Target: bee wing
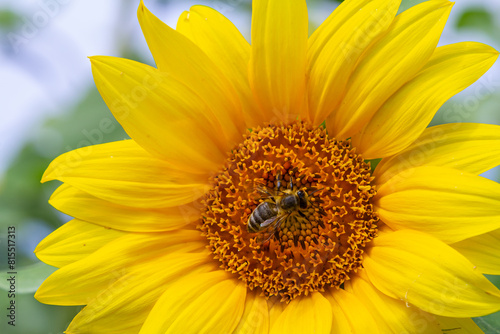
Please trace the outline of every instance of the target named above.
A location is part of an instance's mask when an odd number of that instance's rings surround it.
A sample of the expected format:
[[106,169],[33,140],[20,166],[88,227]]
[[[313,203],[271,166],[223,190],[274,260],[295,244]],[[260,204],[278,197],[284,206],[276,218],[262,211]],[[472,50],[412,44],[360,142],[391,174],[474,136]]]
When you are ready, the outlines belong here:
[[270,191],[265,185],[258,184],[253,188],[262,195],[264,195],[268,197],[274,197],[274,196]]
[[272,217],[266,220],[262,223],[260,225],[261,228],[264,228],[270,225],[279,218],[280,218],[279,216],[275,216],[273,217]]
[[[257,238],[257,242],[263,243],[267,241],[271,238],[282,223],[284,221],[289,217],[289,214],[285,214],[287,215],[277,216],[269,219],[265,221],[261,224],[261,228],[265,225],[267,227],[266,229],[261,231]],[[275,222],[274,224],[272,223]]]
[[269,240],[274,234],[275,230],[276,229],[271,229],[271,231],[263,232],[257,236],[256,241],[258,243],[262,244]]
[[246,180],[245,183],[245,188],[248,194],[250,194],[250,197],[256,200],[271,198],[274,198],[275,195],[274,195],[272,190],[268,188],[266,184],[262,181],[258,180]]

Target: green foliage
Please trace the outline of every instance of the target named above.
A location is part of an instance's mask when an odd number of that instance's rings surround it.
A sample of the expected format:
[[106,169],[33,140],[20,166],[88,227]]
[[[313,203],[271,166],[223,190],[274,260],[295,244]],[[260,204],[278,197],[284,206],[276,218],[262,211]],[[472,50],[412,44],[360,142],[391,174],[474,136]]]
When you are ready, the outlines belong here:
[[493,87],[497,84],[497,79],[492,77],[492,73],[486,73],[475,85],[474,89],[469,89],[460,95],[451,99],[444,104],[435,115],[429,126],[433,126],[441,124],[452,123],[473,122],[495,124],[500,124],[500,113],[498,113],[498,107],[500,103],[500,95],[497,88]]
[[[490,315],[477,318],[473,319],[479,327],[483,330],[485,334],[500,334],[500,311]],[[500,276],[486,275],[489,280],[499,288],[500,288]]]
[[[17,294],[15,299],[16,311],[16,318],[15,327],[7,323],[6,311],[2,313],[2,321],[0,321],[0,333],[11,334],[62,334],[69,324],[71,320],[81,308],[80,306],[62,306],[44,305],[35,300],[32,294]],[[9,304],[10,300],[2,296],[0,299],[0,308],[5,311]]]
[[372,173],[373,173],[375,169],[382,159],[380,158],[378,159],[367,160],[364,162],[369,163],[370,163],[370,165]]
[[[63,307],[41,304],[33,298],[34,293],[43,280],[56,269],[36,260],[32,253],[36,244],[49,232],[57,228],[69,218],[60,214],[48,204],[48,199],[60,182],[54,181],[43,184],[39,183],[43,173],[51,161],[60,154],[84,146],[125,139],[127,135],[114,119],[95,88],[92,88],[75,107],[67,113],[50,120],[33,131],[33,138],[25,144],[0,181],[0,245],[6,245],[6,236],[7,226],[14,226],[16,230],[16,300],[16,327],[9,326],[6,321],[0,322],[0,333],[27,334],[62,333],[81,307]],[[0,307],[5,310],[10,300],[5,297],[6,279],[1,274],[0,291]],[[3,255],[0,259],[0,270],[5,273],[7,257]],[[41,229],[32,229],[39,225]]]
[[[29,220],[41,220],[54,228],[61,224],[60,216],[47,204],[48,198],[58,184],[54,181],[41,186],[40,181],[44,171],[52,159],[61,154],[74,149],[86,146],[128,138],[126,134],[107,109],[96,89],[94,87],[72,111],[56,119],[50,120],[38,130],[39,135],[25,145],[4,175],[0,185],[0,216],[1,220],[0,226],[4,224],[17,226]],[[60,139],[54,141],[54,136]],[[103,127],[107,131],[102,131]]]
[[[51,274],[57,269],[50,266],[40,262],[32,265],[22,267],[16,270],[16,293],[23,294],[34,294],[42,282]],[[9,283],[7,280],[10,275],[6,273],[2,273],[2,278],[0,281],[0,290],[9,291]]]
[[5,30],[9,31],[15,29],[21,20],[20,16],[15,12],[12,11],[8,9],[0,9],[0,30]]
[[457,29],[476,29],[491,35],[495,35],[496,30],[497,31],[493,15],[484,8],[480,7],[471,7],[462,13],[456,25]]
[[408,9],[409,8],[414,6],[420,3],[424,2],[424,0],[402,0],[398,13],[400,13]]
[[500,334],[500,316],[496,313],[491,315],[473,319],[478,326],[482,329],[485,334]]

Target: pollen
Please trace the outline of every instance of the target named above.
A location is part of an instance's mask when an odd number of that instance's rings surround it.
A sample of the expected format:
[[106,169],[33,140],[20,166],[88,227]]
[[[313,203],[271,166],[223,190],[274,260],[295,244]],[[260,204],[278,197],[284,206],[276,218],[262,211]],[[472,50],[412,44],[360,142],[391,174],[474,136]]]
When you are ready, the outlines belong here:
[[[222,170],[211,178],[212,187],[203,200],[204,208],[203,217],[198,227],[208,241],[208,247],[222,268],[244,281],[250,290],[258,289],[263,296],[285,302],[313,292],[339,288],[354,273],[361,267],[365,247],[376,236],[378,219],[373,210],[371,201],[375,193],[370,165],[351,146],[350,141],[340,141],[330,138],[323,128],[314,128],[303,122],[297,122],[290,125],[272,125],[247,131],[243,142],[233,149]],[[265,224],[262,220],[259,205],[264,202],[276,208],[285,196],[295,196],[299,190],[307,195],[307,205],[293,207],[286,212],[277,208]],[[256,231],[248,228],[249,220],[252,215],[258,215],[252,219],[263,226]]]

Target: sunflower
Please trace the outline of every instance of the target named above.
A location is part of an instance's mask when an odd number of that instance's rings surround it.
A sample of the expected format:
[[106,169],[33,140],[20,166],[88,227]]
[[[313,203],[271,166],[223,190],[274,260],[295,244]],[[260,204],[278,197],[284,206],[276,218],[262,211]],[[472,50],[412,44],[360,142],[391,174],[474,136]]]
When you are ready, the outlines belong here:
[[[86,305],[70,323],[67,333],[441,333],[482,333],[471,319],[500,310],[500,291],[482,275],[500,273],[500,185],[477,175],[500,164],[500,126],[458,122],[426,128],[436,111],[448,99],[477,80],[495,61],[499,52],[474,41],[436,47],[453,3],[440,0],[425,1],[398,15],[399,0],[345,0],[309,38],[306,1],[253,0],[251,46],[230,21],[213,9],[199,5],[182,14],[174,31],[140,4],[137,15],[157,68],[129,60],[103,56],[91,57],[92,71],[101,96],[132,139],[81,148],[57,157],[46,170],[42,182],[57,179],[63,182],[49,200],[55,208],[75,218],[45,238],[34,251],[42,261],[59,268],[40,287],[35,296],[42,303],[62,305]],[[380,161],[372,172],[373,159]]]

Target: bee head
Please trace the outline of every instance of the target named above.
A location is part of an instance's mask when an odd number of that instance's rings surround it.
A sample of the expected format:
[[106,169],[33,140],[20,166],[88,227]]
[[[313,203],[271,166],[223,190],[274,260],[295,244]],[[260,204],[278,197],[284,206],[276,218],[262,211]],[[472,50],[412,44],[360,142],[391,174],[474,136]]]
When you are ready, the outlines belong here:
[[308,197],[307,193],[303,190],[299,190],[296,194],[299,200],[299,207],[302,209],[306,209],[308,205]]

